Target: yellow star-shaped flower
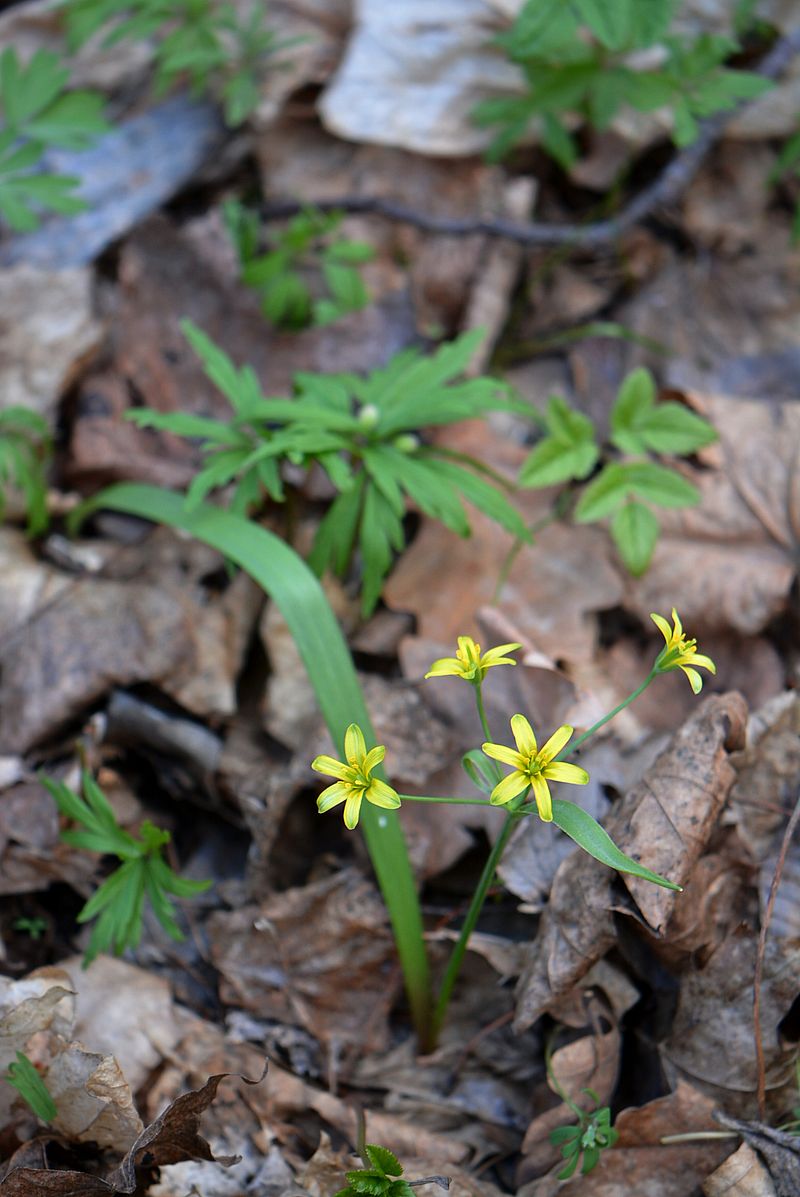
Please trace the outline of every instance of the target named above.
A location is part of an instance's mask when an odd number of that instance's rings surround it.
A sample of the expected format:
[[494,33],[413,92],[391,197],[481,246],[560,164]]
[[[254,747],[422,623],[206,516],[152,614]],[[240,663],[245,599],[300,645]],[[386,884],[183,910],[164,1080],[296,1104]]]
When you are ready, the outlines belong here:
[[667,620],[658,614],[651,613],[650,617],[664,636],[665,646],[658,655],[654,667],[657,672],[665,672],[680,668],[686,675],[695,694],[699,693],[703,685],[703,679],[693,666],[698,666],[707,670],[712,674],[716,674],[716,665],[710,657],[696,652],[697,641],[684,635],[681,621],[674,606],[672,612],[673,627],[671,629]]
[[461,635],[458,639],[458,646],[455,658],[444,658],[436,660],[425,675],[426,679],[432,677],[454,675],[476,684],[482,681],[489,667],[504,664],[516,665],[515,660],[503,654],[522,648],[519,643],[504,644],[491,649],[482,655],[480,647],[471,637]]
[[324,790],[317,799],[318,812],[323,813],[344,802],[344,823],[350,831],[357,826],[362,802],[364,798],[374,805],[388,809],[397,809],[401,804],[399,796],[395,790],[380,779],[371,776],[372,771],[384,758],[386,748],[382,745],[374,747],[368,752],[362,730],[355,724],[350,724],[346,731],[344,748],[346,763],[327,755],[319,755],[311,762],[311,769],[339,780]]
[[590,777],[584,769],[576,765],[555,760],[573,734],[573,727],[566,725],[561,726],[539,750],[529,721],[522,714],[515,714],[510,721],[517,750],[493,743],[484,743],[481,748],[487,756],[513,767],[513,772],[500,781],[491,793],[490,802],[494,805],[504,805],[531,787],[533,792],[540,818],[544,821],[552,821],[552,804],[548,780],[566,782],[572,784],[586,784]]

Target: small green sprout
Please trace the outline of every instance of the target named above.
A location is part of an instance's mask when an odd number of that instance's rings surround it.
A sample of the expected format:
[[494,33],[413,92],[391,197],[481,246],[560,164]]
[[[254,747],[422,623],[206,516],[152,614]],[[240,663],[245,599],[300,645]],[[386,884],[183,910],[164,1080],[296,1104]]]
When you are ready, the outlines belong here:
[[37,228],[42,210],[69,215],[84,210],[85,204],[72,193],[81,181],[77,177],[38,172],[36,168],[48,146],[80,150],[109,128],[102,114],[103,97],[88,91],[67,91],[69,72],[57,54],[39,49],[25,64],[11,46],[0,55],[0,215],[14,231],[26,232]]
[[46,475],[52,452],[51,438],[46,420],[36,412],[19,405],[0,410],[0,518],[3,514],[7,491],[17,491],[23,498],[27,515],[27,529],[30,536],[38,535],[46,529],[48,523]]
[[139,840],[120,827],[109,803],[98,784],[87,770],[82,771],[83,798],[62,782],[45,777],[40,778],[55,801],[62,816],[81,826],[84,830],[65,830],[61,835],[63,842],[104,855],[114,855],[123,862],[98,888],[77,916],[80,924],[97,918],[84,958],[84,968],[101,952],[111,950],[118,956],[127,948],[135,948],[141,939],[144,899],[148,899],[161,926],[176,941],[184,938],[175,918],[174,904],[169,896],[190,898],[208,889],[211,881],[195,881],[176,875],[163,858],[163,849],[170,841],[170,833],[153,825],[149,820],[142,821]]
[[13,930],[20,933],[29,935],[32,940],[37,941],[42,937],[48,927],[48,920],[40,916],[31,917],[23,916],[19,916],[13,920],[12,926]]
[[38,1071],[26,1055],[20,1051],[16,1052],[16,1061],[9,1064],[5,1079],[20,1095],[37,1117],[44,1123],[52,1123],[58,1115],[57,1107]]
[[403,1169],[394,1153],[384,1147],[373,1144],[365,1144],[363,1150],[364,1162],[371,1166],[361,1169],[353,1170],[346,1173],[347,1186],[339,1190],[333,1197],[414,1197],[415,1188],[429,1184],[435,1184],[445,1189],[449,1189],[449,1178],[441,1176],[426,1177],[412,1182],[402,1179]]
[[[575,133],[585,126],[606,130],[620,111],[634,109],[645,113],[665,109],[671,111],[672,139],[678,147],[688,145],[698,137],[698,120],[760,95],[774,84],[752,72],[730,69],[724,65],[739,48],[735,38],[704,33],[693,39],[669,35],[669,27],[677,6],[676,0],[656,0],[645,5],[638,0],[527,0],[509,30],[494,40],[521,69],[526,89],[525,94],[484,100],[472,114],[479,125],[500,126],[487,154],[491,160],[500,160],[534,128],[542,148],[564,168],[569,168],[579,156],[579,139]],[[631,62],[631,54],[636,52],[639,62]]]
[[282,232],[271,234],[267,252],[259,253],[260,226],[256,214],[235,201],[228,201],[223,207],[223,218],[240,260],[243,281],[259,293],[264,316],[277,327],[295,330],[332,323],[347,313],[363,309],[370,301],[358,267],[374,258],[374,249],[367,243],[345,239],[337,235],[344,214],[338,212],[323,213],[311,207],[305,209],[290,221]]
[[553,1146],[559,1147],[566,1164],[558,1176],[559,1181],[569,1179],[575,1172],[579,1164],[584,1175],[593,1170],[597,1164],[603,1151],[614,1146],[620,1135],[611,1124],[610,1108],[599,1105],[599,1096],[591,1088],[584,1088],[583,1091],[597,1107],[591,1112],[584,1111],[575,1103],[564,1098],[578,1119],[577,1125],[560,1127],[550,1131],[550,1141]]
[[179,80],[186,80],[195,95],[210,93],[220,101],[229,127],[242,124],[257,106],[260,98],[260,77],[265,61],[304,38],[280,40],[266,23],[266,5],[256,0],[244,11],[236,3],[213,0],[62,0],[70,46],[73,50],[82,47],[94,34],[111,25],[103,44],[110,45],[128,39],[155,41],[156,91],[161,94]]

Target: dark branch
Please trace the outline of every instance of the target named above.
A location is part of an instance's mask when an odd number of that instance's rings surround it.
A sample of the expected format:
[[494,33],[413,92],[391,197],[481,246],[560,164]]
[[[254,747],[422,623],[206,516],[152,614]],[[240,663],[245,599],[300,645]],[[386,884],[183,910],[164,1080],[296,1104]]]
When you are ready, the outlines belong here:
[[[433,216],[396,201],[374,196],[347,196],[309,201],[269,201],[260,208],[263,221],[285,220],[309,206],[319,210],[372,215],[407,224],[428,232],[458,237],[478,234],[512,241],[525,246],[559,246],[568,244],[591,247],[609,244],[656,209],[674,202],[691,182],[709,151],[733,118],[749,101],[744,101],[733,109],[718,114],[702,123],[697,139],[673,159],[656,180],[642,191],[613,219],[583,225],[540,223],[520,223],[500,218],[457,218]],[[768,80],[777,78],[800,50],[800,26],[782,37],[761,61],[756,72]]]

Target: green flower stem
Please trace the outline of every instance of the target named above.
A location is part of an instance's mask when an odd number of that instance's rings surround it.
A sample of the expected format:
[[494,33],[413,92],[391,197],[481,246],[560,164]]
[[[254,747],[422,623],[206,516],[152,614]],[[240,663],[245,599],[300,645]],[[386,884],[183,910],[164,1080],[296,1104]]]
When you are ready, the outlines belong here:
[[641,685],[637,688],[611,711],[604,716],[578,737],[556,757],[556,760],[562,760],[572,755],[581,745],[601,728],[610,721],[644,692],[658,674],[659,671],[653,668]]
[[[483,733],[485,738],[485,742],[492,742],[492,735],[489,727],[482,695],[482,682],[478,681],[474,686],[477,709]],[[492,765],[493,771],[498,782],[502,779],[502,774],[499,765],[496,761],[492,760]]]
[[476,925],[482,908],[508,841],[517,821],[515,813],[508,813],[505,824],[488,857],[470,904],[461,932],[450,957],[435,1004],[432,1021],[432,1038],[435,1045],[442,1026],[457,977],[465,954],[469,939]]

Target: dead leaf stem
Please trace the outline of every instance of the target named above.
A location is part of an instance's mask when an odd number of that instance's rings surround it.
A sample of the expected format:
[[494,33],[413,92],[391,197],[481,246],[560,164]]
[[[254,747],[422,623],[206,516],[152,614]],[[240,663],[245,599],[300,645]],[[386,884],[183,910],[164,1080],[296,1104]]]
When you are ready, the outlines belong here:
[[[697,139],[675,156],[654,182],[637,194],[618,215],[610,219],[584,224],[521,223],[500,218],[461,218],[433,215],[397,201],[378,196],[348,195],[311,201],[269,201],[260,208],[261,218],[266,222],[290,218],[310,206],[323,211],[339,211],[351,214],[374,215],[409,225],[431,233],[457,237],[483,235],[530,246],[555,246],[596,247],[613,243],[625,232],[653,213],[656,208],[675,202],[693,179],[706,156],[732,120],[751,101],[743,101],[733,108],[717,114],[701,124]],[[778,78],[800,50],[800,26],[778,40],[761,61],[755,72],[768,80]]]

